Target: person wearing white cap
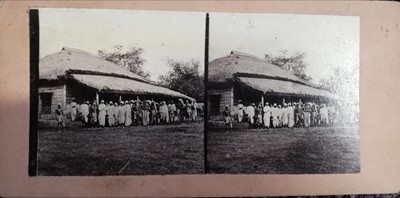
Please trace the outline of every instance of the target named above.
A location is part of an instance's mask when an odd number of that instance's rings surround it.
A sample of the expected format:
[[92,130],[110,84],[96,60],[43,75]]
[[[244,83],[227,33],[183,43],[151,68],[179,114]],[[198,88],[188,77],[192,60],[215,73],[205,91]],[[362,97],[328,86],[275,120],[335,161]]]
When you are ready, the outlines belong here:
[[263,117],[264,127],[269,128],[270,126],[271,109],[271,107],[270,107],[268,102],[266,102],[265,106],[263,108]]
[[110,127],[114,126],[114,106],[112,101],[110,101],[109,104],[106,109],[106,114],[108,117],[108,124]]
[[287,127],[288,125],[289,118],[289,114],[288,110],[287,105],[286,103],[283,104],[282,113],[282,123],[283,127]]
[[72,122],[73,121],[75,121],[77,113],[77,108],[78,106],[76,102],[75,103],[75,98],[72,98],[72,102],[70,104],[71,110],[70,114]]
[[98,117],[100,127],[104,127],[105,126],[106,106],[104,103],[104,100],[101,100],[100,105],[98,107],[99,112]]
[[274,104],[271,112],[272,116],[272,123],[274,128],[277,128],[279,123],[279,116],[280,110],[281,109],[277,108],[277,104],[275,102]]

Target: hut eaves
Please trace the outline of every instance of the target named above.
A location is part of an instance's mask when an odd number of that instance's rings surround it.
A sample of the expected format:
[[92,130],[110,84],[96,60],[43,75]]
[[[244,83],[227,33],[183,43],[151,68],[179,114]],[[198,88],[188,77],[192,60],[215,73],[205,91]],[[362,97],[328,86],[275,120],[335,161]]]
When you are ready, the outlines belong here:
[[160,86],[156,86],[151,84],[133,80],[128,79],[109,76],[88,75],[82,74],[72,74],[71,77],[79,83],[81,83],[89,87],[91,87],[97,90],[101,93],[120,93],[124,94],[147,95],[158,95],[183,98],[193,100],[192,98],[180,93]]

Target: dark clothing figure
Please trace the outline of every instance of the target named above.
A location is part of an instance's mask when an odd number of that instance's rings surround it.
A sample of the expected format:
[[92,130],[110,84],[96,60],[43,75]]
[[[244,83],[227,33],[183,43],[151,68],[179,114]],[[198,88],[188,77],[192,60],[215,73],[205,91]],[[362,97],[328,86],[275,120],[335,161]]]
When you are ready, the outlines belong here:
[[224,111],[223,112],[224,121],[225,125],[225,132],[232,132],[233,123],[232,122],[231,112],[229,108],[230,107],[226,107]]
[[90,123],[92,127],[95,127],[97,124],[97,110],[98,108],[96,103],[93,103],[90,107]]
[[58,132],[59,131],[61,130],[61,126],[65,132],[65,121],[63,109],[62,110],[61,105],[58,105],[58,107],[55,111],[57,124],[58,128]]

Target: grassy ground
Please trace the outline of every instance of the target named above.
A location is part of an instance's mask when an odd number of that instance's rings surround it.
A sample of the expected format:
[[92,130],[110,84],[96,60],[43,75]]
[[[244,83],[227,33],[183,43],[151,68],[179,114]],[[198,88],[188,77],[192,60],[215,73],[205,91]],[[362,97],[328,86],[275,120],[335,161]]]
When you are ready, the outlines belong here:
[[314,127],[316,128],[270,129],[236,129],[235,133],[224,133],[224,130],[213,130],[208,132],[208,146],[207,173],[252,174],[315,174],[338,173],[356,173],[360,171],[359,156],[359,132],[358,127]]
[[200,174],[204,173],[204,159],[203,122],[198,122],[189,124],[124,128],[82,128],[78,126],[67,128],[65,132],[59,132],[53,126],[49,127],[40,127],[39,132],[38,165],[38,175],[144,175],[155,174],[159,175],[170,174]]

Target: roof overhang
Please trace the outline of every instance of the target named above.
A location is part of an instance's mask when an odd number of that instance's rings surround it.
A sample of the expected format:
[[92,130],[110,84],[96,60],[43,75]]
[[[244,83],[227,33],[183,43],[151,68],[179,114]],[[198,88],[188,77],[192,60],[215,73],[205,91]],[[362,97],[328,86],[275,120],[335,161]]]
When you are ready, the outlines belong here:
[[288,96],[309,97],[322,97],[330,99],[338,100],[340,97],[325,90],[315,88],[307,85],[301,84],[291,81],[287,81],[275,79],[260,78],[244,77],[235,77],[236,81],[244,84],[265,94],[274,95]]
[[181,98],[193,100],[193,98],[178,92],[169,89],[164,87],[158,86],[151,84],[130,79],[111,76],[90,75],[86,74],[70,74],[69,77],[70,78],[78,83],[79,83],[97,90],[98,92],[103,93],[117,93],[122,94],[145,95],[150,95],[168,97],[177,98]]

